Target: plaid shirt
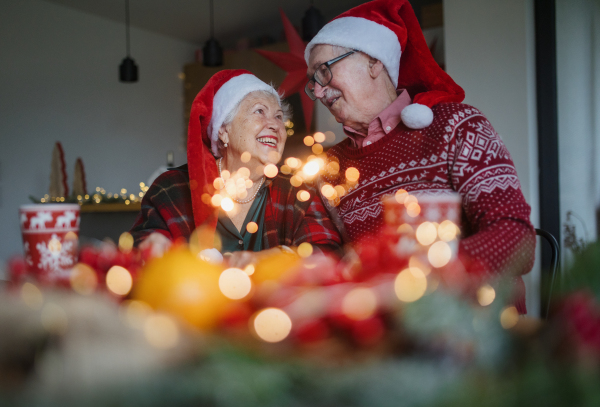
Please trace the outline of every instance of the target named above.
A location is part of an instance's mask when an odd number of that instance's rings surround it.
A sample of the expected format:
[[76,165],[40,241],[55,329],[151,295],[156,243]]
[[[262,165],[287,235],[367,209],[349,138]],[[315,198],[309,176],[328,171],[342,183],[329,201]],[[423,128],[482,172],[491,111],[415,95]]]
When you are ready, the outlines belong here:
[[[312,199],[301,203],[296,197],[300,189],[291,185],[289,176],[280,174],[268,183],[269,192],[265,209],[263,242],[266,249],[281,245],[296,246],[304,242],[308,242],[326,251],[339,251],[341,244],[341,239],[338,231],[329,217],[316,191],[306,185],[303,189],[309,190]],[[156,179],[143,198],[140,212],[130,232],[133,236],[137,245],[153,232],[158,232],[173,240],[181,237],[188,239],[195,228],[187,165],[165,172]]]

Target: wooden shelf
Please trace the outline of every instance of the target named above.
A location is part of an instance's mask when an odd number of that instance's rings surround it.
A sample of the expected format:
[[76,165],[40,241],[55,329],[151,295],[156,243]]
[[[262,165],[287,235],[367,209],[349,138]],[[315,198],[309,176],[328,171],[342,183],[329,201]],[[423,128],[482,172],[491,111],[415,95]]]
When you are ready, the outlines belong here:
[[122,212],[136,212],[140,211],[141,207],[141,203],[133,203],[129,204],[119,203],[107,203],[105,204],[91,204],[81,205],[81,212],[83,213]]

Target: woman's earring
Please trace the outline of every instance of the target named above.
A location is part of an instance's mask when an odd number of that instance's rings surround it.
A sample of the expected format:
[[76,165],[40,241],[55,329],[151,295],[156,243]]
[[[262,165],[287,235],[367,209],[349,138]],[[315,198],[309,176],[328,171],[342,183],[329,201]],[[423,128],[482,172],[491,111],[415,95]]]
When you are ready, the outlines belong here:
[[228,147],[228,143],[224,143],[224,147],[227,148]]

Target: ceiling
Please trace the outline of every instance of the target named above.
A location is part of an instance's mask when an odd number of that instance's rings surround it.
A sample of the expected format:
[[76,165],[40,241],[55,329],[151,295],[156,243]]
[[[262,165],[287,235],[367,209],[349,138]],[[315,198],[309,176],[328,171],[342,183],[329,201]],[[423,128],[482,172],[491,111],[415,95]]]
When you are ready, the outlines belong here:
[[[218,0],[214,2],[215,22],[215,37],[225,46],[232,46],[238,38],[246,36],[250,33],[255,37],[266,34],[277,35],[283,30],[278,10],[280,6],[294,25],[300,26],[302,17],[310,4],[310,0]],[[201,45],[209,38],[209,0],[130,0],[130,21],[132,26]],[[119,22],[125,22],[125,0],[46,0],[46,1]],[[312,2],[323,15],[327,21],[344,11],[364,2],[364,0],[317,0]]]

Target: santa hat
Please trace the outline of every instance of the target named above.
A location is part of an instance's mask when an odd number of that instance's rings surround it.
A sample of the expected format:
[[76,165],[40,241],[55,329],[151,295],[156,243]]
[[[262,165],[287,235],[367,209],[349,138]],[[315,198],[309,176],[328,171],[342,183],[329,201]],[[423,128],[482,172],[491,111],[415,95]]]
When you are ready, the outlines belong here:
[[246,95],[252,92],[263,90],[271,93],[279,99],[279,96],[274,88],[259,79],[247,70],[223,70],[212,76],[193,101],[188,131],[188,167],[195,227],[204,225],[214,231],[216,227],[218,217],[217,211],[205,197],[206,203],[202,199],[202,195],[212,192],[212,185],[215,179],[219,176],[215,159],[219,154],[217,146],[219,130],[227,116]]
[[416,17],[408,0],[375,0],[356,7],[340,15],[324,26],[305,48],[305,58],[307,65],[312,48],[319,44],[329,44],[357,50],[381,61],[397,89],[407,89],[413,97],[413,103],[405,108],[401,113],[402,120],[407,127],[419,129],[429,126],[433,120],[432,107],[443,102],[462,102],[464,98],[464,90],[454,82],[450,76],[443,71],[435,61],[427,45]]

